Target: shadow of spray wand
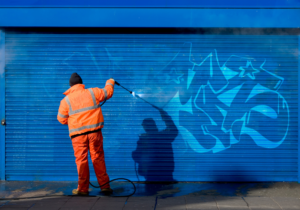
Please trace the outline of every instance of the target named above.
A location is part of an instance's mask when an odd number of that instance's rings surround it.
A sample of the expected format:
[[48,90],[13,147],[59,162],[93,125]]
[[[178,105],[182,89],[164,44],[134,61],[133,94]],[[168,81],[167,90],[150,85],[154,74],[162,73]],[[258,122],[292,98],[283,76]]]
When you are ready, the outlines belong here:
[[161,110],[161,109],[149,102],[139,96],[140,95],[135,94],[135,92],[129,90],[116,81],[115,80],[115,84],[121,87],[127,91],[135,97],[140,99],[144,101],[146,103],[147,103],[153,107],[159,110]]

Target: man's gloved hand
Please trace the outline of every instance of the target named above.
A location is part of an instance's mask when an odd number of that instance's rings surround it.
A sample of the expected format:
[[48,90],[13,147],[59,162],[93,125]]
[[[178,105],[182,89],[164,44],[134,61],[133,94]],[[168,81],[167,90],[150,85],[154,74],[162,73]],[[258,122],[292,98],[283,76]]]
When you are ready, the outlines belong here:
[[112,78],[109,79],[112,80],[115,82],[116,81]]

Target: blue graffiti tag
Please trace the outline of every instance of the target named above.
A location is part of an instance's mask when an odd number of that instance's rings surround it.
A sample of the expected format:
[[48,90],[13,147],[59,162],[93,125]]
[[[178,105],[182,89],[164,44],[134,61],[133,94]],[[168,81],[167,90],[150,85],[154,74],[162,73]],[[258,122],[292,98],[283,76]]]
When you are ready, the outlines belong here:
[[[284,79],[264,69],[263,67],[266,61],[258,67],[254,67],[252,63],[253,58],[241,57],[233,55],[221,66],[218,59],[217,50],[210,54],[199,64],[191,61],[192,43],[186,43],[190,46],[188,63],[189,61],[193,67],[188,70],[187,84],[185,90],[180,89],[164,109],[170,113],[174,120],[183,138],[193,150],[199,153],[210,152],[216,153],[229,148],[234,144],[238,143],[243,135],[247,135],[259,146],[265,148],[276,148],[284,141],[288,133],[290,116],[288,104],[282,95],[278,91],[282,84]],[[176,63],[176,59],[180,60],[178,53],[164,69],[173,68]],[[192,91],[197,89],[197,93]],[[274,132],[269,131],[274,128]]]

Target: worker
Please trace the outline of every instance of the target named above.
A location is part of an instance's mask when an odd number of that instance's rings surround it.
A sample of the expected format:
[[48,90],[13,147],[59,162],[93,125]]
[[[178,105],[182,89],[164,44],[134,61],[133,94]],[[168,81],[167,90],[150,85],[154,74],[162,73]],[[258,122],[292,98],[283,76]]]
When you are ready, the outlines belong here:
[[90,149],[90,155],[99,185],[103,185],[105,186],[101,186],[101,191],[108,194],[113,192],[109,184],[104,185],[110,180],[106,170],[103,147],[103,138],[101,129],[104,127],[104,120],[101,108],[100,103],[111,98],[113,94],[115,81],[112,78],[107,81],[105,86],[103,89],[97,88],[93,88],[85,89],[85,85],[82,82],[82,78],[77,73],[73,73],[69,81],[70,88],[63,94],[67,96],[61,101],[57,117],[58,121],[63,124],[67,124],[69,129],[69,135],[72,141],[78,174],[78,188],[72,191],[73,194],[82,195],[88,195],[89,191],[89,178],[88,151]]

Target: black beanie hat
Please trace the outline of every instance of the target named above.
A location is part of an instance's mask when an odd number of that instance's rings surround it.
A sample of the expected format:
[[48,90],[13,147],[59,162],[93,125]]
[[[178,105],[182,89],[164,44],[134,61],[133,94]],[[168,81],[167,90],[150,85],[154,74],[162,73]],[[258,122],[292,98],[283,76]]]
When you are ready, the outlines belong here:
[[78,84],[82,84],[82,79],[77,73],[73,73],[70,78],[69,83],[71,87],[74,85]]

